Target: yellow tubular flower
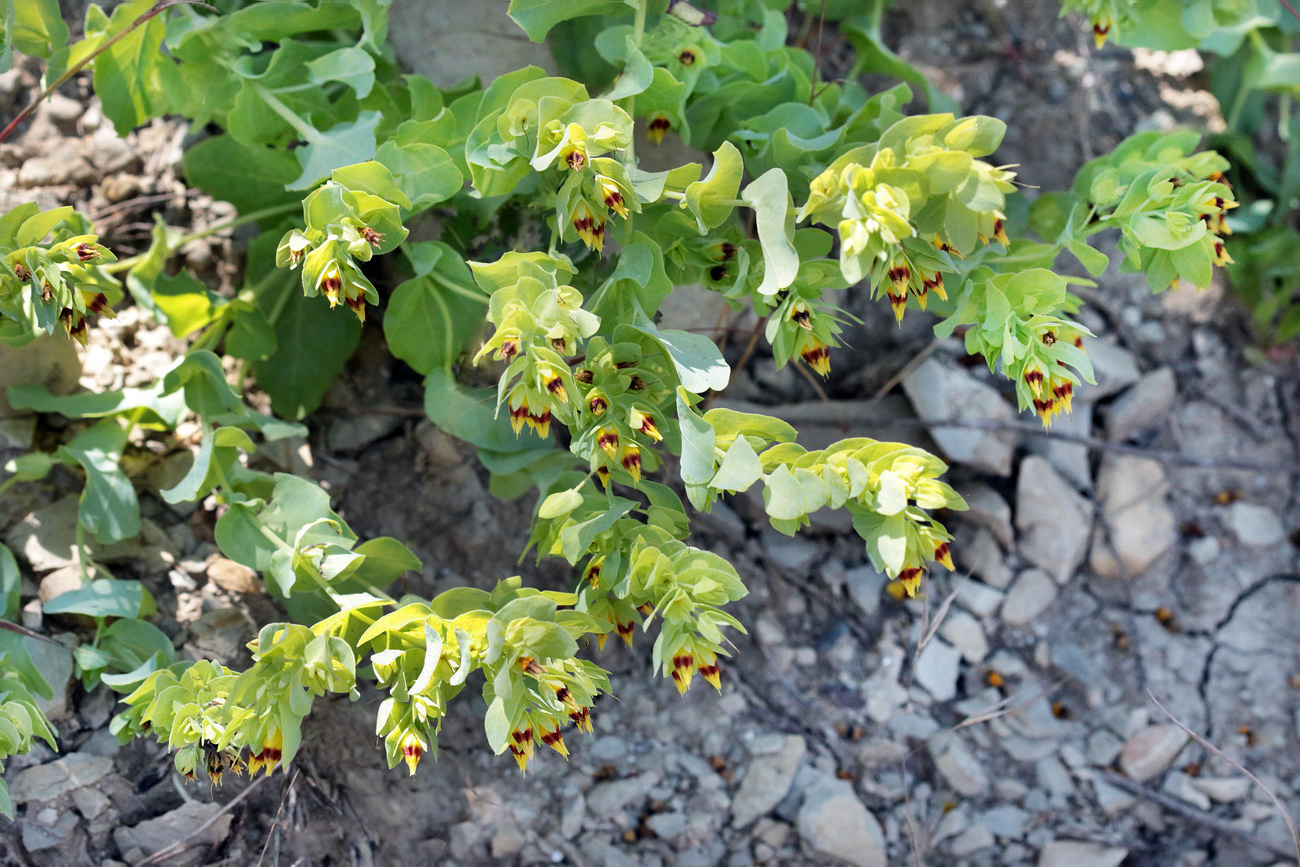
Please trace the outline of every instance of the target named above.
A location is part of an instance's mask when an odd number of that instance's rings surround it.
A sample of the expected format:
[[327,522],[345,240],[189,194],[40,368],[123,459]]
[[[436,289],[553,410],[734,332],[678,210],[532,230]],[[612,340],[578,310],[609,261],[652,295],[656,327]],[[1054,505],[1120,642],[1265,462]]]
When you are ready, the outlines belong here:
[[828,377],[831,369],[828,345],[814,336],[810,338],[808,344],[803,350],[801,354],[802,359],[817,373],[824,378]]

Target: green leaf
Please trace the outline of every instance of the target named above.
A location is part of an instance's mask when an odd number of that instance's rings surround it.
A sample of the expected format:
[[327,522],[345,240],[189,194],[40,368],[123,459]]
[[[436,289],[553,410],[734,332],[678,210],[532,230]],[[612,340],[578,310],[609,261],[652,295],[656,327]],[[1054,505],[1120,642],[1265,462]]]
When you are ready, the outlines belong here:
[[174,487],[160,492],[165,501],[172,504],[194,501],[204,496],[218,484],[222,474],[229,476],[239,458],[239,449],[251,455],[256,448],[246,431],[235,427],[220,427],[214,430],[205,426],[199,450],[189,471]]
[[533,435],[515,436],[506,418],[497,416],[495,391],[490,389],[465,390],[458,387],[450,370],[438,368],[430,372],[426,381],[425,410],[431,420],[441,429],[476,446],[498,452],[513,453],[537,450],[543,446],[549,451],[551,447],[547,441],[540,440]]
[[[331,172],[330,179],[350,191],[367,193],[403,208],[411,208],[411,201],[399,186],[390,168],[381,161],[371,160],[338,168]],[[324,222],[332,222],[331,218],[314,216],[311,205],[306,207],[308,225],[320,225]],[[321,194],[313,194],[312,200]],[[344,216],[341,212],[336,216]]]
[[681,455],[681,478],[686,485],[708,485],[715,474],[716,463],[714,453],[716,440],[713,427],[690,407],[684,396],[684,389],[678,388],[676,405],[682,442]]
[[[320,298],[307,298],[300,292],[298,275],[288,271],[280,271],[282,284],[258,296],[258,303],[268,314],[274,310],[279,314],[274,322],[275,349],[267,359],[253,363],[250,368],[259,385],[270,395],[276,414],[291,419],[300,419],[316,409],[360,340],[362,327],[350,311],[332,309]],[[288,293],[279,307],[272,307],[272,298],[280,298],[279,293]]]
[[80,588],[64,592],[43,605],[45,614],[79,614],[94,617],[111,617],[134,618],[151,613],[155,608],[152,596],[141,582],[132,580],[98,579]]
[[714,162],[709,174],[702,179],[686,186],[684,204],[696,218],[700,234],[704,234],[722,224],[733,212],[735,206],[729,202],[737,198],[743,171],[743,163],[740,153],[734,145],[727,141],[714,153]]
[[744,436],[735,439],[723,459],[716,474],[709,483],[709,487],[718,490],[737,492],[746,490],[763,475],[761,463],[753,448]]
[[757,228],[765,265],[763,279],[757,291],[765,297],[772,297],[780,290],[791,285],[798,273],[800,260],[793,243],[795,221],[787,176],[781,168],[773,168],[746,187],[741,198],[755,210]]
[[373,587],[383,589],[407,572],[420,572],[423,567],[422,561],[403,543],[391,537],[377,537],[357,545],[353,552],[365,558],[349,577],[335,584],[335,591],[347,592],[349,588]]
[[4,544],[0,543],[0,614],[4,619],[13,620],[18,616],[20,607],[21,575],[16,561],[11,551]]
[[307,80],[320,86],[332,81],[343,83],[354,91],[358,99],[366,97],[375,85],[375,59],[366,51],[356,47],[343,47],[310,61],[306,64]]
[[468,267],[458,253],[446,244],[431,242],[408,243],[403,249],[416,267],[417,277],[400,284],[394,292],[384,319],[384,334],[392,353],[420,373],[428,373],[438,367],[448,367],[457,359],[468,342],[482,330],[489,297],[477,286]]
[[611,528],[617,520],[627,514],[636,506],[635,502],[619,497],[611,497],[608,510],[584,521],[568,525],[560,533],[561,550],[564,557],[572,565],[588,553],[591,545],[599,534]]
[[284,189],[301,173],[297,160],[287,151],[261,146],[244,144],[224,134],[198,142],[187,149],[183,163],[185,174],[190,186],[198,188],[217,198],[232,203],[242,214],[298,200],[302,197]]
[[298,179],[287,186],[291,190],[306,190],[314,187],[335,169],[370,160],[376,155],[376,138],[375,131],[381,119],[380,112],[366,111],[359,114],[356,120],[338,124],[323,132],[317,131],[308,137],[308,143],[295,151],[302,171]]
[[167,326],[176,337],[182,338],[209,325],[222,316],[221,309],[227,301],[186,271],[176,275],[159,274],[151,290],[152,302],[164,315]]
[[438,145],[420,142],[401,145],[390,140],[381,145],[376,153],[376,160],[387,166],[393,174],[402,190],[411,203],[408,207],[421,210],[446,200],[462,190],[464,186],[464,177],[447,151]]
[[127,437],[126,431],[114,420],[104,420],[83,431],[70,443],[59,448],[56,454],[67,462],[79,464],[86,471],[87,481],[79,502],[78,519],[82,526],[92,532],[97,541],[108,545],[134,536],[140,532],[139,504],[134,488],[119,465]]
[[70,33],[61,13],[57,0],[5,0],[0,6],[4,14],[0,27],[3,33],[4,43],[0,51],[0,71],[7,71],[11,64],[11,50],[14,46],[23,54],[45,58],[66,45]]
[[628,2],[621,0],[511,0],[507,13],[527,34],[533,42],[542,42],[550,29],[561,22],[582,16],[591,15],[626,13],[635,5],[635,0]]
[[717,346],[707,335],[671,329],[660,330],[650,322],[632,326],[656,341],[663,349],[673,364],[684,388],[695,394],[702,394],[709,390],[720,391],[726,388],[730,375],[730,369]]
[[[149,119],[166,113],[175,94],[182,91],[178,66],[160,50],[166,27],[164,15],[155,15],[145,24],[133,30],[105,49],[94,61],[94,89],[102,104],[104,113],[113,123],[118,135],[123,137]],[[114,9],[105,35],[111,37],[126,31],[138,18],[154,6],[154,0],[131,0]]]

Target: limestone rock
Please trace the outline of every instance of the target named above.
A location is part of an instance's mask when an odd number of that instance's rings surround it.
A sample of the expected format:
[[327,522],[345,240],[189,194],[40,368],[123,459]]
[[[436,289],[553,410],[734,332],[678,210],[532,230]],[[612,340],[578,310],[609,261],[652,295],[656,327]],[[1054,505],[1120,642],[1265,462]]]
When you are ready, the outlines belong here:
[[1261,547],[1279,544],[1285,536],[1285,530],[1277,514],[1267,507],[1259,504],[1246,502],[1235,502],[1228,509],[1225,520],[1227,526],[1242,544],[1250,546]]
[[35,802],[42,803],[53,801],[65,793],[96,783],[112,769],[112,762],[108,759],[83,753],[73,753],[59,760],[25,769],[12,779],[10,793],[15,803]]
[[1031,456],[1022,460],[1017,488],[1016,525],[1019,532],[1019,551],[1025,559],[1045,570],[1060,584],[1066,583],[1082,561],[1091,531],[1092,507],[1043,457]]
[[[903,388],[919,416],[925,420],[984,421],[1015,421],[1015,412],[996,390],[953,365],[933,358],[927,360],[903,380]],[[930,433],[945,455],[953,462],[967,464],[996,475],[1010,475],[1012,456],[1017,437],[1008,431],[993,431],[940,426],[932,428]]]
[[1113,441],[1124,441],[1154,428],[1167,416],[1173,405],[1177,392],[1174,374],[1170,368],[1165,367],[1148,374],[1115,401],[1106,412],[1106,436]]
[[988,485],[980,483],[965,487],[960,491],[968,506],[968,510],[962,516],[966,521],[991,532],[1001,546],[1006,549],[1010,549],[1014,543],[1010,506],[998,492]]
[[[127,852],[133,849],[139,849],[147,855],[153,854],[185,838],[209,821],[214,820],[205,829],[187,842],[191,845],[214,844],[221,842],[229,833],[232,817],[230,813],[221,814],[221,805],[211,802],[189,801],[173,811],[130,827],[114,828],[113,837],[120,851]],[[188,849],[187,854],[196,850]]]
[[797,826],[800,836],[808,847],[815,852],[858,867],[886,867],[887,862],[883,832],[877,820],[858,799],[849,783],[830,777],[821,777],[806,791],[804,802],[798,813]]
[[1139,575],[1175,544],[1178,538],[1177,520],[1167,500],[1169,485],[1164,469],[1157,461],[1129,455],[1108,454],[1102,464],[1098,481],[1098,493],[1105,526],[1099,524],[1094,534],[1089,562],[1090,568],[1105,579]]
[[1127,856],[1129,850],[1089,841],[1053,840],[1042,849],[1038,862],[1038,867],[1118,867]]
[[935,637],[921,651],[916,660],[915,674],[916,682],[939,701],[948,701],[956,696],[961,654],[955,647]]
[[1189,740],[1188,735],[1178,726],[1171,724],[1151,725],[1132,735],[1125,743],[1121,752],[1119,762],[1121,770],[1129,777],[1140,782],[1153,778],[1168,768]]
[[1022,573],[1009,590],[1001,608],[1001,618],[1008,626],[1019,627],[1027,625],[1047,610],[1056,599],[1058,591],[1057,585],[1047,573],[1037,569],[1030,569]]
[[755,741],[753,749],[756,753],[732,803],[732,826],[738,828],[743,827],[771,811],[787,794],[806,751],[806,741],[800,736],[772,736]]

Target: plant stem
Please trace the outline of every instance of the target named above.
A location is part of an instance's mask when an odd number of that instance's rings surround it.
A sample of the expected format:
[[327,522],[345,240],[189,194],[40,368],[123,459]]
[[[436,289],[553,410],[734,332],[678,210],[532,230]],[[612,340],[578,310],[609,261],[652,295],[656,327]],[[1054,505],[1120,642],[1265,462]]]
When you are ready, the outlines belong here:
[[54,82],[49,85],[0,132],[0,142],[5,141],[22,122],[34,112],[41,102],[47,98],[104,52],[162,12],[173,6],[185,4],[202,6],[215,12],[220,11],[201,0],[159,0],[155,5],[135,19],[130,25],[104,42],[67,70]]
[[296,131],[300,137],[310,142],[318,141],[322,135],[313,126],[304,120],[274,95],[272,91],[259,83],[251,82],[252,87],[263,101],[278,115]]
[[[292,202],[257,210],[181,236],[174,245],[169,246],[167,253],[168,258],[186,244],[193,241],[272,216],[289,213],[301,208],[301,202]],[[146,258],[150,253],[146,252],[105,265],[101,269],[110,274],[130,270]]]

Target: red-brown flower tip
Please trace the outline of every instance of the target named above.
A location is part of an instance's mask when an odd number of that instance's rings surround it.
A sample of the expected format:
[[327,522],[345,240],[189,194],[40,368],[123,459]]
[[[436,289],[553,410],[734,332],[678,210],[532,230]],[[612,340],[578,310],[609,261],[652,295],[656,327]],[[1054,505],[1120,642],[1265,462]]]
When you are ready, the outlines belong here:
[[556,730],[542,733],[541,738],[542,742],[567,758],[569,756],[569,752],[563,738],[562,732],[557,728]]
[[730,242],[723,242],[719,247],[722,261],[729,261],[736,255],[738,248],[736,245]]
[[680,694],[684,694],[689,688],[696,669],[694,656],[688,653],[674,655],[672,678]]
[[813,370],[824,378],[828,376],[831,369],[829,357],[829,346],[813,337],[811,343],[801,352],[801,357]]
[[811,316],[810,311],[805,308],[797,308],[792,311],[791,320],[805,330],[812,330]]
[[16,276],[20,281],[25,282],[31,279],[31,271],[23,263],[16,263],[14,266],[14,272]]
[[620,443],[620,438],[616,430],[610,426],[599,430],[597,437],[597,445],[608,454],[611,459],[617,459]]
[[620,622],[616,623],[616,630],[619,636],[629,648],[633,645],[633,641],[635,625],[631,620],[626,622]]
[[1037,393],[1044,379],[1044,372],[1036,367],[1026,369],[1023,377],[1027,385]]
[[633,478],[634,483],[639,483],[641,478],[642,466],[641,451],[635,446],[628,445],[624,448],[620,460],[621,465],[628,471]]
[[422,746],[413,736],[409,736],[403,741],[402,748],[402,753],[403,759],[408,767],[409,775],[413,776],[424,752]]
[[338,302],[338,295],[343,286],[342,276],[336,265],[330,265],[323,278],[320,285],[322,291],[329,301],[331,307],[336,306]]
[[84,347],[88,345],[88,332],[85,320],[81,318],[74,324],[67,325],[69,337],[75,340]]
[[945,541],[936,545],[934,555],[934,559],[939,562],[951,571],[955,571],[954,564],[951,555],[951,551],[949,543]]
[[595,415],[600,415],[607,411],[609,405],[607,400],[602,396],[598,394],[590,397],[588,403],[588,409]]
[[994,223],[993,238],[1005,247],[1009,247],[1009,239],[1005,230],[1003,222],[1000,218],[995,218]]
[[678,54],[678,61],[684,66],[691,66],[698,61],[698,56],[694,49],[688,48]]
[[108,300],[105,294],[101,293],[97,293],[88,302],[88,308],[92,313],[99,314],[109,309],[108,304]]
[[519,659],[520,669],[524,672],[537,676],[545,673],[545,670],[535,658],[524,656]]
[[99,256],[98,251],[92,246],[84,242],[77,245],[74,249],[80,261],[84,262],[92,260]]
[[512,338],[505,339],[498,351],[500,359],[508,361],[514,358],[518,353],[520,348],[518,341]]
[[366,319],[366,302],[364,296],[351,296],[346,299],[347,305],[363,324]]
[[592,560],[585,571],[584,576],[587,581],[594,587],[599,588],[600,584],[600,577],[605,557],[599,557]]
[[370,227],[366,226],[361,229],[361,236],[370,244],[375,247],[380,247],[384,236]]
[[584,707],[569,712],[569,716],[575,725],[578,731],[590,734],[594,731],[591,719],[590,708]]
[[719,665],[716,661],[706,665],[701,665],[698,670],[701,676],[712,686],[720,692],[721,690],[721,670]]
[[906,567],[899,573],[898,580],[906,592],[908,597],[915,597],[921,581],[922,570],[917,567]]
[[603,487],[607,489],[610,483],[611,471],[608,467],[602,465],[596,469],[596,474]]
[[42,286],[41,299],[43,302],[48,303],[53,300],[53,293],[51,285],[47,280]]
[[568,153],[564,159],[569,168],[575,171],[579,171],[586,165],[586,154],[580,149],[575,148]]
[[647,130],[647,138],[653,143],[657,144],[661,143],[666,134],[671,128],[671,123],[666,115],[660,114],[652,118],[649,123]]
[[577,382],[584,384],[591,384],[594,380],[594,373],[589,369],[585,368],[581,368],[574,373],[574,377]]

